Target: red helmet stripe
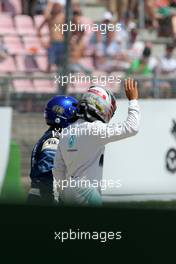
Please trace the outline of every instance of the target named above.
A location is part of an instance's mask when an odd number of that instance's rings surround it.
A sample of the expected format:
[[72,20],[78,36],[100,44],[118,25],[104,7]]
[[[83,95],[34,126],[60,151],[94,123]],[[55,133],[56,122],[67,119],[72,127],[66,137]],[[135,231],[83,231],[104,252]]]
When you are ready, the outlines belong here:
[[96,90],[94,89],[88,90],[89,93],[93,93],[99,96],[104,100],[106,100],[106,96],[103,94],[102,94]]

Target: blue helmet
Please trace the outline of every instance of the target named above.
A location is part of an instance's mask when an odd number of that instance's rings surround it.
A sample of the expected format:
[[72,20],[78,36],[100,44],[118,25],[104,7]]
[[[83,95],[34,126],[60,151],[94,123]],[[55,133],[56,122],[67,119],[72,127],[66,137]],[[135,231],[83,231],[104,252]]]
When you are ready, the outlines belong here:
[[78,101],[74,98],[70,96],[55,96],[51,99],[50,99],[45,108],[44,116],[47,124],[50,126],[58,127],[60,128],[64,128],[66,127],[75,121],[76,121],[76,114]]

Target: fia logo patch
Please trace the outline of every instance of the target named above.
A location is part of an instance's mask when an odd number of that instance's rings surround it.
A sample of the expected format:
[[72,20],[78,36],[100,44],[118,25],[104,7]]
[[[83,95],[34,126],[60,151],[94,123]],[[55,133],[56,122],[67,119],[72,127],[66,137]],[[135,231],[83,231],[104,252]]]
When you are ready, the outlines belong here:
[[46,149],[51,150],[57,150],[58,145],[59,143],[59,139],[55,138],[56,139],[52,138],[49,138],[49,139],[45,141],[42,147],[42,152],[44,150],[48,150]]

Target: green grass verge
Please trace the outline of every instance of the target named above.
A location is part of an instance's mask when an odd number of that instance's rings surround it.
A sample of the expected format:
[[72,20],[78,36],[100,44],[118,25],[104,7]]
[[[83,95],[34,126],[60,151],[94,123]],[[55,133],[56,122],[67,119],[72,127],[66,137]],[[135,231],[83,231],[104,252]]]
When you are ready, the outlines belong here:
[[22,187],[21,180],[21,172],[20,151],[19,146],[15,143],[17,142],[12,141],[10,147],[10,152],[8,165],[5,178],[3,184],[0,198],[4,203],[4,201],[9,203],[14,202],[22,202],[24,201],[26,196],[24,191]]

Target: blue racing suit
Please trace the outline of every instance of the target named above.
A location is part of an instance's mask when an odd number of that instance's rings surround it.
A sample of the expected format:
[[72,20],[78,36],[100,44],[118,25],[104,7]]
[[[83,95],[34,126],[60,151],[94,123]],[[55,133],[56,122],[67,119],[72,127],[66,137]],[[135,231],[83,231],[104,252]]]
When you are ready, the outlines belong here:
[[31,157],[31,173],[30,171],[31,187],[28,196],[28,202],[33,203],[37,202],[38,203],[54,203],[54,183],[52,171],[55,156],[59,142],[59,136],[60,132],[58,130],[50,128],[50,129],[46,131],[36,144],[33,149]]

